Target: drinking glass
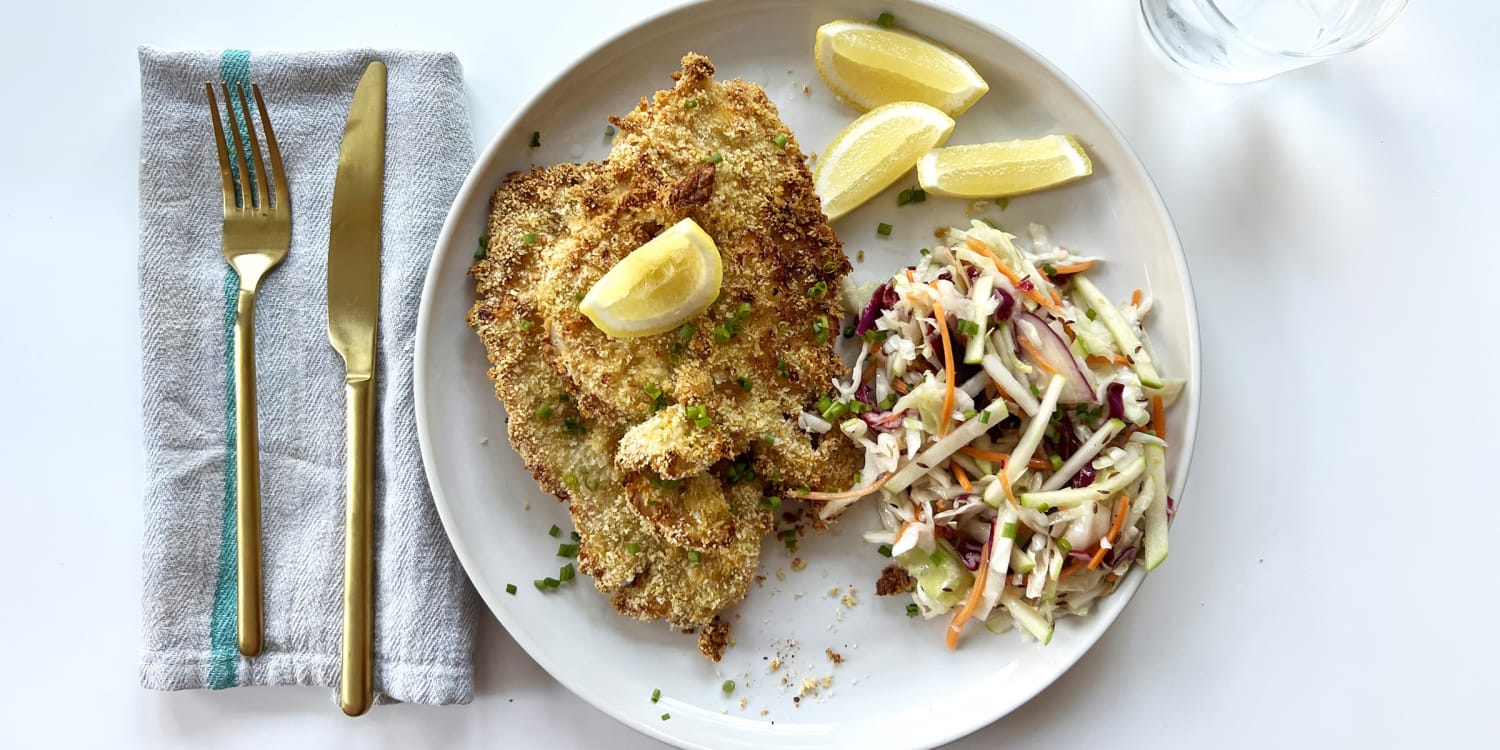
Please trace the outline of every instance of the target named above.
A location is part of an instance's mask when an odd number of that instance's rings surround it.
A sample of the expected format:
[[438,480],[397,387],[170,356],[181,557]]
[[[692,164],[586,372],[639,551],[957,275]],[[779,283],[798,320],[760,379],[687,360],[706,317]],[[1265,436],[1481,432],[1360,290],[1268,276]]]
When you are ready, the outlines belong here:
[[1256,81],[1355,50],[1379,36],[1403,12],[1408,0],[1140,0],[1146,26],[1168,57],[1202,77],[1221,82],[1238,83]]

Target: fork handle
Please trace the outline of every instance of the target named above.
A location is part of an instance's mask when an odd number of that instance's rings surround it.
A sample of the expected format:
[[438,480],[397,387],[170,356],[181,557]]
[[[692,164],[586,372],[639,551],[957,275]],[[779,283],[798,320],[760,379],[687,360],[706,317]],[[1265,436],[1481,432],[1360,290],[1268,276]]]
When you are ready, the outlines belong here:
[[237,631],[238,649],[244,656],[255,656],[261,652],[263,644],[261,525],[258,450],[258,430],[254,350],[254,326],[255,290],[242,287],[239,291],[234,332],[234,360],[236,427],[236,473],[237,597],[238,614]]
[[371,378],[346,380],[347,418],[348,422],[342,662],[339,696],[341,708],[346,715],[358,716],[369,710],[373,696],[372,665],[373,573],[373,469],[375,380]]

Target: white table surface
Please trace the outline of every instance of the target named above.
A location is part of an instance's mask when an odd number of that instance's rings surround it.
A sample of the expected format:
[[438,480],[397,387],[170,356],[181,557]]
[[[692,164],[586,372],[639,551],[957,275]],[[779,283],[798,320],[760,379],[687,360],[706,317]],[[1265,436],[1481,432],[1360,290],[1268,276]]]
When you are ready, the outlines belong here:
[[[1128,0],[952,2],[1007,29],[1061,67],[1103,106],[1134,146],[1159,185],[1187,248],[1201,314],[1204,366],[1202,431],[1171,558],[1091,653],[1034,702],[955,747],[1129,747],[1500,746],[1496,565],[1500,499],[1495,477],[1498,259],[1497,146],[1500,6],[1487,2],[1416,2],[1384,39],[1348,57],[1245,88],[1200,83],[1158,56]],[[196,0],[90,1],[71,11],[43,1],[9,4],[0,27],[0,397],[0,746],[85,747],[657,747],[564,691],[485,616],[478,647],[477,699],[468,707],[385,706],[359,721],[342,718],[323,689],[284,688],[152,693],[138,687],[141,447],[136,269],[136,193],[139,102],[135,46],[286,48],[401,45],[456,50],[467,68],[476,136],[482,145],[518,104],[579,53],[666,2],[363,2],[362,19],[308,2],[264,2],[256,15]]]

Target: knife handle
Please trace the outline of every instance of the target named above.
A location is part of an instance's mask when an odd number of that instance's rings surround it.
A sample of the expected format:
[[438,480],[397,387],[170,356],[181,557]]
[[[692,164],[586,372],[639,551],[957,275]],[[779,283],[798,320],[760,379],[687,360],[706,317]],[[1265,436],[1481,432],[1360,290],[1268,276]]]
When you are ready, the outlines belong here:
[[254,356],[255,345],[254,327],[255,289],[242,287],[239,291],[233,341],[236,424],[236,531],[237,545],[236,564],[237,640],[239,652],[247,657],[259,655],[263,646],[262,571],[257,408]]
[[373,472],[375,380],[369,379],[346,381],[348,448],[347,456],[342,665],[339,697],[341,710],[348,716],[360,716],[370,709],[373,697],[372,668]]

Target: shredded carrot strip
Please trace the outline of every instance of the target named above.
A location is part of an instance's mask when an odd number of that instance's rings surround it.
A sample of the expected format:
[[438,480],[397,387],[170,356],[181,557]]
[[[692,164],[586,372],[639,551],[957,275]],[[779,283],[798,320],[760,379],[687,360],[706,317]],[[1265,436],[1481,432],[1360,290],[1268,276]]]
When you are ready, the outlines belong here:
[[1067,577],[1075,573],[1087,564],[1084,560],[1075,558],[1071,563],[1060,572],[1059,578]]
[[1024,335],[1017,335],[1015,339],[1037,362],[1040,367],[1047,372],[1054,375],[1059,374],[1059,371],[1049,362],[1046,359],[1037,347]]
[[1115,355],[1113,358],[1090,354],[1085,359],[1088,364],[1117,365],[1128,366],[1130,363],[1128,359],[1121,355]]
[[961,465],[957,463],[952,463],[951,467],[956,480],[961,487],[967,492],[972,492],[973,488],[971,483],[968,478]]
[[[965,244],[972,250],[992,260],[1000,273],[1006,277],[1013,285],[1020,285],[1022,277],[1010,269],[982,242],[973,237],[968,237]],[[1059,298],[1055,300],[1043,294],[1033,286],[1024,293],[1039,305],[1055,313],[1062,314]],[[1057,295],[1054,289],[1053,296]]]
[[1072,264],[1054,265],[1055,272],[1059,275],[1077,273],[1087,270],[1093,266],[1095,262],[1090,260]]
[[946,315],[941,303],[933,301],[933,314],[936,319],[942,343],[944,347],[945,379],[945,392],[943,406],[943,411],[940,421],[940,435],[948,435],[955,396],[955,372],[953,354],[950,336],[946,323]]
[[894,473],[888,472],[876,478],[874,482],[868,485],[843,492],[828,493],[822,492],[798,492],[797,497],[801,499],[826,501],[856,498],[871,494],[880,488]]
[[1060,309],[1061,303],[1061,298],[1059,294],[1055,288],[1051,288],[1053,289],[1049,289],[1050,296],[1054,304]]
[[[1106,537],[1112,545],[1117,539],[1122,527],[1125,516],[1130,504],[1130,497],[1122,496],[1117,506],[1114,520]],[[1087,564],[1090,570],[1096,569],[1103,559],[1108,550],[1101,544],[1099,549]]]
[[1152,424],[1159,438],[1166,441],[1166,430],[1164,414],[1164,403],[1162,397],[1158,395],[1152,397]]
[[959,453],[978,459],[982,460],[998,462],[1005,462],[1009,460],[1010,456],[1005,453],[980,449],[969,446],[965,446],[958,449]]
[[964,625],[974,614],[981,600],[987,580],[989,564],[990,544],[987,539],[982,550],[978,569],[968,597],[963,607],[955,615],[948,628],[946,636],[946,645],[950,651],[956,650],[958,639]]
[[1047,460],[1035,458],[1029,461],[1028,466],[1033,469],[1042,470],[1049,470],[1053,468],[1051,462]]
[[909,268],[905,270],[907,278],[910,283],[915,283],[914,272],[913,270]]
[[875,376],[875,367],[867,367],[864,372],[861,379],[863,383],[868,384]]
[[1016,499],[1011,485],[1006,473],[1002,466],[1002,471],[996,472],[1007,500],[1015,509],[1019,510],[1019,504]]
[[1132,304],[1138,306],[1141,304],[1143,294],[1141,289],[1138,288],[1133,291],[1132,298]]
[[891,385],[896,392],[904,395],[909,392],[909,388],[905,382],[899,378],[897,378],[892,380]]

